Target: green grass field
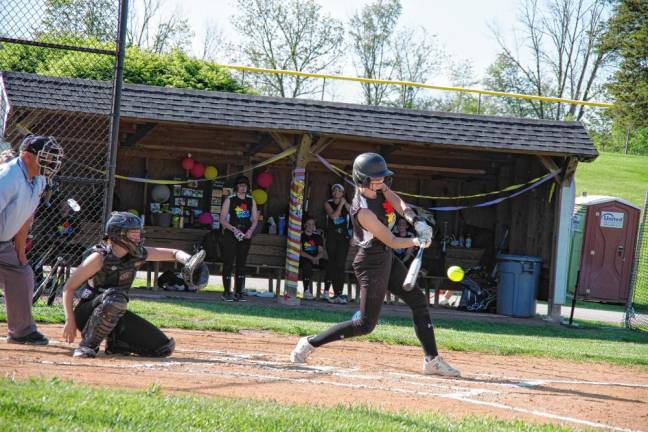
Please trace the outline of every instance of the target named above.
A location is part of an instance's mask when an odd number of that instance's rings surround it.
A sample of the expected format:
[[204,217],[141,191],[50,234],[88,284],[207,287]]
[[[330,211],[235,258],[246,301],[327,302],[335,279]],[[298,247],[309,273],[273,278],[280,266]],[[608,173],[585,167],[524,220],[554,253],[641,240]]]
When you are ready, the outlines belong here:
[[[648,366],[648,334],[636,332],[617,326],[580,322],[581,327],[577,329],[545,324],[530,324],[494,323],[458,320],[434,320],[438,343],[441,349],[460,351],[469,351],[505,355],[531,355],[580,361],[600,361],[626,365]],[[324,310],[243,304],[232,304],[171,300],[133,300],[128,308],[161,327],[197,330],[212,330],[234,332],[246,329],[270,330],[277,333],[302,336],[317,333],[335,323],[350,319],[350,313]],[[360,339],[398,345],[419,346],[410,318],[382,315],[380,324],[372,334]],[[34,308],[34,316],[39,322],[63,323],[63,315],[61,306],[48,307],[39,305]],[[0,320],[6,320],[4,308],[0,308]]]
[[214,397],[206,398],[164,394],[156,386],[144,391],[98,389],[55,379],[34,379],[23,381],[0,378],[0,429],[4,432],[41,431],[163,431],[332,431],[568,431],[574,429],[549,425],[536,425],[519,421],[503,421],[473,416],[455,419],[436,413],[417,414],[384,412],[368,408],[339,406],[335,408],[323,408]]
[[620,197],[629,201],[640,207],[643,207],[645,194],[648,189],[648,156],[632,156],[615,153],[602,153],[593,163],[579,163],[576,172],[576,186],[578,195],[585,191],[590,195],[607,195]]

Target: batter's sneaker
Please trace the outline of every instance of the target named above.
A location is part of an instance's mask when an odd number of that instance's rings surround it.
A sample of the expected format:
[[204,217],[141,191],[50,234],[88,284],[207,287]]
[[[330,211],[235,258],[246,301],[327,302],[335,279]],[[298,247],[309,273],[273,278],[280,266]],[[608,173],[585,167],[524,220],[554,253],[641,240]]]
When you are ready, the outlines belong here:
[[423,365],[424,374],[433,375],[438,375],[450,377],[461,377],[460,371],[456,369],[451,366],[439,355],[429,360],[426,356],[424,359],[424,367]]
[[80,346],[74,350],[73,357],[82,358],[95,358],[97,353],[94,349],[88,347]]
[[290,355],[290,359],[292,363],[304,363],[308,357],[315,349],[309,342],[307,337],[302,337],[298,342],[295,348]]

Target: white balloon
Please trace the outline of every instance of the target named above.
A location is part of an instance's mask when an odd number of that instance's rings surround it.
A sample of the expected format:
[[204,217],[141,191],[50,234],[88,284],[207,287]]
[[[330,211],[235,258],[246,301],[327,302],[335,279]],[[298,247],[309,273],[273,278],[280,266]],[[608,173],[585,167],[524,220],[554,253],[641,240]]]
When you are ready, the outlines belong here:
[[151,194],[152,200],[158,203],[163,203],[169,200],[171,192],[168,186],[160,184],[153,187]]

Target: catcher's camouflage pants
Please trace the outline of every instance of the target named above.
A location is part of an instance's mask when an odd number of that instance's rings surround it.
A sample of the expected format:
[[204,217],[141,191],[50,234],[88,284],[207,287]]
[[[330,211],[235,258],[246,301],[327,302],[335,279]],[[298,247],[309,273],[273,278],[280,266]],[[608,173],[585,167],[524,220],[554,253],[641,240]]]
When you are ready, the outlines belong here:
[[[169,338],[155,326],[131,311],[126,311],[119,319],[116,325],[107,337],[106,354],[134,354],[151,357],[165,357],[171,354],[175,346],[174,340]],[[81,301],[74,311],[78,328],[83,330],[85,338],[86,331],[85,327],[91,319],[96,309],[103,303],[94,301],[96,297]]]

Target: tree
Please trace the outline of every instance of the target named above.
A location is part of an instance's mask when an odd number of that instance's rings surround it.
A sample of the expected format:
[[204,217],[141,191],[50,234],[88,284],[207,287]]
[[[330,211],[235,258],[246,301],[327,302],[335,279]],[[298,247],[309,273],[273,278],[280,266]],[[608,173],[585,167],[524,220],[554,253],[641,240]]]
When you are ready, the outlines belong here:
[[[606,87],[615,99],[611,114],[622,127],[639,128],[648,128],[648,2],[644,0],[626,0],[617,2],[613,16],[610,21],[608,29],[601,46],[602,51],[611,54],[619,63],[619,67]],[[648,134],[643,132],[638,135],[644,136]]]
[[219,58],[223,57],[225,52],[229,49],[229,43],[227,42],[223,33],[215,21],[208,20],[205,25],[205,30],[202,41],[202,45],[201,60],[207,60],[214,61]]
[[[535,90],[533,84],[513,61],[507,56],[503,54],[499,54],[494,63],[489,66],[486,76],[483,81],[484,87],[491,90],[512,92],[522,94],[534,94]],[[505,97],[495,97],[489,101],[494,107],[496,112],[506,115],[525,118],[530,117],[537,117],[537,114],[532,103],[524,99]]]
[[[473,114],[486,113],[492,111],[484,104],[480,104],[479,97],[472,93],[460,92],[448,93],[442,97],[430,101],[430,108],[441,111]],[[475,77],[472,63],[468,60],[456,61],[449,66],[449,74],[452,86],[457,87],[468,88],[476,86],[479,82]]]
[[[239,14],[233,17],[233,24],[241,38],[240,50],[243,54],[244,60],[257,67],[276,69],[285,69],[314,73],[321,72],[337,62],[341,54],[341,48],[344,36],[342,23],[322,13],[321,8],[314,0],[238,0]],[[311,79],[304,77],[279,74],[259,74],[256,78],[267,94],[285,97],[297,97],[314,93],[315,89]]]
[[[598,42],[603,34],[609,9],[607,0],[548,0],[544,8],[540,5],[539,0],[526,0],[522,5],[519,19],[522,26],[523,40],[515,40],[515,49],[506,44],[502,35],[496,28],[491,29],[502,51],[497,58],[500,63],[493,71],[502,70],[501,65],[514,83],[520,78],[528,82],[524,86],[532,90],[534,95],[583,100],[589,100],[597,96],[602,89],[601,76],[609,60],[605,52],[597,49]],[[571,118],[580,120],[586,111],[584,105],[572,105],[554,104],[533,100],[530,104],[534,117],[560,119]],[[492,77],[491,83],[505,84],[507,80],[499,81],[497,77]],[[514,91],[514,88],[493,88],[499,91]]]
[[[243,93],[250,92],[248,88],[240,84],[226,71],[208,62],[191,58],[180,50],[175,50],[167,54],[158,54],[131,46],[126,52],[124,68],[124,81],[128,83],[145,84],[168,87],[187,88]],[[4,50],[0,50],[0,70],[36,73],[43,75],[89,79],[109,81],[113,79],[114,65],[114,57],[73,51],[68,51],[62,54],[45,48],[12,44],[5,44]],[[83,46],[102,45],[97,41],[77,41],[78,44]]]
[[127,36],[128,44],[157,53],[165,53],[174,50],[186,51],[189,46],[194,35],[188,20],[177,7],[169,14],[162,13],[166,8],[166,0],[134,0],[129,9]]
[[72,35],[96,40],[100,42],[115,42],[117,38],[117,25],[118,21],[117,14],[117,3],[113,0],[45,0],[45,11],[42,23],[42,33],[57,36]]
[[[394,56],[394,78],[399,81],[426,82],[430,76],[440,71],[442,64],[445,60],[445,55],[439,47],[435,36],[430,36],[423,28],[416,30],[408,29],[397,32],[393,39],[391,48]],[[417,108],[426,103],[418,98],[421,88],[409,86],[400,86],[395,91],[395,98],[392,104],[404,108]]]
[[[365,6],[354,14],[349,23],[352,51],[354,55],[353,62],[359,75],[368,78],[390,80],[393,76],[395,63],[394,54],[390,47],[392,43],[394,31],[402,10],[400,0],[378,0]],[[362,83],[362,89],[366,104],[379,105],[383,103],[387,96],[390,89],[388,85],[368,83]]]
[[[124,82],[178,88],[190,88],[202,90],[212,90],[243,93],[248,90],[240,84],[227,72],[207,62],[191,58],[180,50],[175,50],[167,54],[158,54],[131,46],[126,53],[124,67]],[[106,56],[102,56],[91,63],[82,61],[78,61],[79,53],[71,52],[49,63],[41,72],[46,75],[56,75],[99,80],[111,80],[113,75],[113,61]]]

